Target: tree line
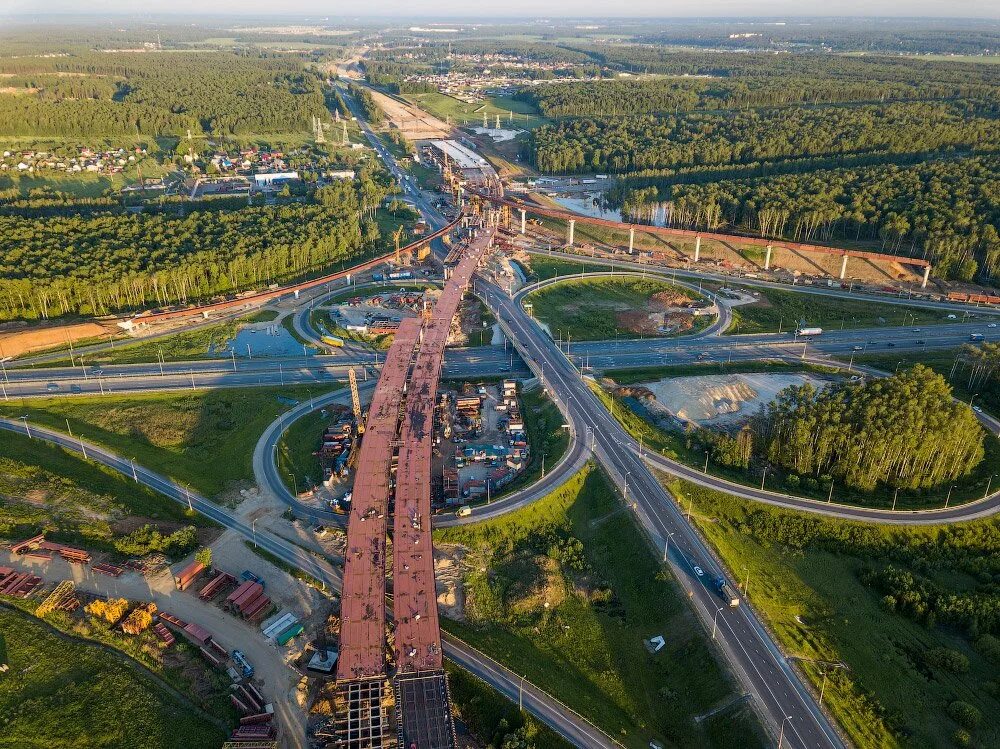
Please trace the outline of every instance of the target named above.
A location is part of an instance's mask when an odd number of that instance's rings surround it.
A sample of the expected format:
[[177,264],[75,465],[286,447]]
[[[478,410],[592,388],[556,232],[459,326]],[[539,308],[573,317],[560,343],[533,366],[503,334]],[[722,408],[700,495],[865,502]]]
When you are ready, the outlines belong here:
[[852,487],[871,492],[878,484],[917,490],[937,486],[969,474],[984,457],[984,431],[967,404],[956,402],[945,379],[922,365],[893,376],[860,384],[837,382],[819,390],[810,384],[784,389],[778,398],[752,420],[745,440],[749,448],[763,460],[801,476],[829,475]]
[[806,156],[832,156],[853,153],[909,153],[933,151],[947,148],[989,150],[1000,148],[1000,137],[994,118],[969,115],[968,108],[957,104],[929,103],[899,103],[881,106],[794,108],[728,113],[708,113],[569,119],[538,128],[532,133],[531,160],[540,172],[561,173],[604,171],[618,173],[724,164],[742,164]]
[[308,130],[313,116],[327,116],[321,78],[295,59],[248,53],[188,53],[164,55],[131,53],[76,55],[50,58],[0,59],[0,73],[11,73],[21,84],[33,81],[42,85],[36,93],[0,97],[0,135],[49,137],[184,134],[189,129],[198,134],[231,135],[242,133],[274,133]]
[[307,202],[219,211],[201,208],[185,213],[187,206],[179,206],[179,213],[143,213],[100,211],[83,214],[27,218],[17,215],[0,215],[0,319],[41,319],[73,314],[105,315],[156,306],[183,304],[288,281],[323,271],[337,263],[349,261],[384,240],[374,219],[377,208],[392,188],[389,180],[364,168],[355,182],[340,181],[316,190]]
[[762,236],[806,241],[875,240],[885,249],[931,260],[939,276],[970,281],[978,275],[990,280],[1000,272],[1000,155],[960,158],[943,158],[907,166],[887,164],[867,167],[824,170],[750,179],[721,180],[704,184],[666,184],[627,191],[619,195],[624,214],[641,221],[656,212],[667,225],[720,231],[733,230]]

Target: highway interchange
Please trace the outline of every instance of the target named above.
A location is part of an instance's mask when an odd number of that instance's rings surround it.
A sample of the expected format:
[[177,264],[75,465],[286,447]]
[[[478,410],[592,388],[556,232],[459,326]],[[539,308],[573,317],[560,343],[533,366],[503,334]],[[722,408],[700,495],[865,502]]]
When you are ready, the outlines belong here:
[[[1000,505],[1000,492],[979,502],[923,513],[899,513],[828,504],[735,485],[657,455],[640,455],[639,446],[593,394],[585,376],[595,370],[709,362],[799,358],[816,363],[863,353],[955,348],[976,332],[1000,341],[1000,333],[983,318],[922,328],[827,331],[818,339],[799,341],[794,333],[741,336],[720,335],[728,322],[725,312],[715,326],[696,336],[660,339],[557,343],[523,309],[524,289],[512,298],[486,279],[480,279],[475,291],[491,309],[517,354],[497,346],[450,350],[446,357],[445,376],[468,379],[502,372],[517,376],[533,375],[559,406],[574,437],[565,457],[538,483],[477,511],[472,518],[439,517],[438,525],[479,520],[522,506],[550,492],[593,457],[604,467],[654,544],[665,549],[673,573],[740,680],[776,733],[782,729],[785,747],[844,747],[844,741],[749,606],[724,607],[709,581],[726,573],[683,514],[679,501],[663,488],[651,468],[752,500],[858,520],[914,523],[956,521],[995,513]],[[348,369],[375,373],[377,353],[357,350],[279,359],[240,359],[124,365],[40,367],[48,358],[6,363],[2,373],[3,400],[32,396],[90,394],[315,383],[316,393],[271,424],[257,444],[253,467],[259,484],[294,507],[296,513],[317,522],[337,522],[340,516],[301,502],[287,491],[277,474],[274,457],[282,433],[293,420],[319,406],[347,399],[347,389],[327,393],[330,383],[346,379]],[[339,569],[292,544],[253,529],[218,505],[150,470],[80,439],[13,419],[1,419],[0,429],[25,433],[86,454],[259,543],[265,549],[336,590],[340,582]],[[526,707],[578,746],[617,746],[615,742],[536,687],[527,684],[520,693]],[[520,679],[501,665],[448,636],[444,639],[447,656],[516,700],[523,686]],[[602,258],[597,262],[635,272],[693,279],[734,280],[710,273],[656,269],[644,264]],[[410,180],[401,180],[408,196],[434,228],[446,222]],[[307,314],[310,307],[341,287],[301,302],[294,324],[300,336],[316,339]],[[873,301],[906,304],[962,314],[969,308],[945,303],[876,297]],[[367,137],[397,178],[403,175],[388,151],[359,117]],[[818,287],[798,287],[802,293],[866,299],[863,295]],[[981,421],[996,434],[1000,429],[998,421],[980,413]],[[740,286],[770,286],[768,282],[740,278]],[[577,260],[580,256],[551,252],[553,256]]]

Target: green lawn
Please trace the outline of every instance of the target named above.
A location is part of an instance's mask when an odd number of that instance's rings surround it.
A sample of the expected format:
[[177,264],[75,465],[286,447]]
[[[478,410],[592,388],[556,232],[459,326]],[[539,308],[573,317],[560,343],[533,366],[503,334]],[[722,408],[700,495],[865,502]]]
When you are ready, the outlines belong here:
[[947,323],[946,312],[935,310],[861,300],[839,299],[820,295],[775,289],[743,289],[759,296],[759,301],[753,304],[736,307],[733,311],[733,322],[726,334],[744,334],[794,331],[797,325],[826,328],[830,330],[906,326],[917,326]]
[[320,437],[324,429],[336,420],[329,415],[322,417],[322,409],[317,409],[298,419],[287,428],[278,446],[278,467],[283,481],[290,491],[299,492],[319,484],[323,479],[322,467],[318,458],[313,453],[320,446]]
[[[805,481],[790,485],[785,474],[772,467],[764,477],[760,473],[718,464],[712,459],[706,464],[706,453],[694,446],[682,431],[657,427],[644,416],[644,409],[631,398],[625,399],[614,394],[595,382],[590,387],[634,439],[642,441],[646,449],[699,469],[707,468],[708,473],[744,485],[760,487],[762,478],[768,489],[821,500],[830,500],[829,485]],[[941,507],[947,498],[948,486],[922,490],[899,490],[898,495],[882,484],[870,493],[835,484],[832,498],[834,502],[889,509],[895,504],[897,509],[923,509]],[[957,481],[949,499],[952,505],[981,498],[988,486],[996,486],[991,476],[1000,473],[1000,439],[987,433],[984,444],[985,457],[971,474]],[[632,373],[627,373],[622,384],[638,384]],[[719,373],[718,365],[707,365],[706,374]],[[725,371],[755,371],[751,366],[745,370],[738,368]],[[775,367],[776,372],[793,371]],[[656,378],[653,372],[647,381]]]
[[131,668],[126,661],[80,641],[62,639],[44,624],[18,611],[0,608],[0,630],[4,633],[10,670],[0,676],[0,715],[4,716],[0,747],[74,747],[158,749],[165,746],[180,749],[219,747],[226,737],[218,725],[200,717],[136,666]]
[[451,124],[459,126],[467,125],[471,127],[482,126],[484,111],[488,118],[488,123],[491,128],[495,125],[496,114],[501,116],[501,128],[533,129],[550,121],[540,115],[536,108],[529,103],[516,100],[509,97],[490,97],[485,100],[470,104],[448,95],[437,92],[427,93],[404,94],[403,98],[441,120],[450,120]]
[[904,369],[917,363],[923,364],[948,379],[956,396],[967,402],[972,398],[974,404],[994,415],[1000,415],[1000,389],[986,385],[970,390],[968,386],[969,369],[960,362],[956,363],[958,359],[959,348],[940,350],[931,350],[920,352],[902,352],[898,354],[867,354],[855,357],[855,362],[868,365],[889,372],[893,372],[900,368]]
[[[635,327],[625,321],[624,316],[634,313],[639,317],[654,309],[652,297],[657,294],[665,294],[685,300],[696,298],[696,293],[658,279],[624,275],[620,278],[570,279],[532,292],[525,297],[524,302],[532,305],[531,315],[547,325],[553,337],[564,340],[568,337],[576,341],[642,337]],[[693,327],[681,333],[691,333],[708,326],[713,318],[706,316],[693,319]],[[663,335],[655,332],[655,327],[651,327],[647,337]]]
[[581,273],[597,273],[612,272],[613,266],[606,265],[583,259],[579,261],[571,261],[539,254],[530,254],[530,268],[524,269],[530,281],[540,281],[562,276],[577,275]]
[[25,436],[2,431],[0,435],[0,536],[12,539],[29,537],[44,530],[53,538],[111,550],[121,522],[131,518],[143,518],[167,532],[178,525],[211,525],[199,515],[190,515],[178,504],[118,473],[63,449],[38,440],[30,440]]
[[[716,747],[762,747],[762,742],[732,721],[733,713],[726,711],[698,726],[691,720],[732,695],[734,689],[711,652],[706,636],[656,556],[643,540],[639,529],[602,473],[590,466],[561,488],[526,508],[494,520],[434,532],[436,545],[458,544],[467,549],[465,622],[443,618],[444,628],[520,673],[587,717],[626,746],[645,749],[653,739],[678,747],[704,747],[711,733]],[[658,635],[665,637],[666,647],[650,655],[642,641]]]
[[74,434],[104,446],[147,467],[160,472],[212,498],[253,478],[252,456],[255,445],[267,425],[291,407],[289,401],[299,401],[341,387],[334,382],[326,385],[228,389],[121,396],[29,399],[17,406],[5,406],[0,412],[15,417],[26,414],[31,421],[65,432],[67,418]]
[[[90,365],[150,363],[158,361],[161,355],[164,361],[184,361],[208,357],[213,353],[217,356],[222,355],[227,343],[247,324],[272,321],[279,315],[275,310],[261,310],[253,314],[151,340],[116,345],[97,353],[84,355],[83,360]],[[67,362],[55,362],[48,366],[61,366]]]
[[[988,718],[972,734],[970,746],[993,747],[1000,745],[998,662],[991,663],[984,654],[988,644],[982,635],[999,635],[997,616],[983,617],[981,625],[964,625],[939,613],[936,623],[905,610],[902,598],[894,605],[883,599],[885,592],[866,580],[866,572],[893,566],[926,581],[943,597],[934,605],[947,606],[951,595],[997,607],[996,579],[1000,571],[1000,523],[995,519],[943,527],[903,528],[867,525],[822,518],[749,503],[686,483],[670,482],[668,486],[685,504],[692,500],[695,522],[728,567],[734,580],[744,581],[749,572],[749,599],[789,655],[831,662],[844,662],[849,668],[829,670],[824,699],[856,747],[948,747],[958,726],[945,712],[949,704],[957,699],[971,704]],[[927,660],[934,648],[954,649],[968,659],[968,671],[956,673]],[[819,665],[804,661],[805,672],[817,691],[823,683]]]
[[627,385],[648,382],[669,377],[679,377],[722,374],[749,373],[790,373],[803,371],[830,374],[834,369],[805,363],[781,361],[738,361],[671,365],[667,366],[604,370],[601,375],[612,379],[619,385]]

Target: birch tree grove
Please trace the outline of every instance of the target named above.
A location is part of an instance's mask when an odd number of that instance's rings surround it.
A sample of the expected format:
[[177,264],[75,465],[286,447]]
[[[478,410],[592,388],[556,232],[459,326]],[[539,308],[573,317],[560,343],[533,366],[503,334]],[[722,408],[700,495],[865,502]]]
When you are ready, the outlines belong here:
[[915,489],[937,486],[969,474],[984,457],[984,432],[968,405],[955,401],[944,378],[920,364],[889,378],[858,384],[839,383],[820,390],[808,384],[783,390],[774,403],[754,420],[755,442],[769,462],[795,473],[808,476],[830,475],[853,487],[869,491],[880,484]]

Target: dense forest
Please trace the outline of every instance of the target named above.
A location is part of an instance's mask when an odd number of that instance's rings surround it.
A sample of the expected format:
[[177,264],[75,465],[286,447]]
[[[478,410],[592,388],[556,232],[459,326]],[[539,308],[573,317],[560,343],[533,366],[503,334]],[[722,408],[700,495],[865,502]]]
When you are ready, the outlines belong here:
[[135,53],[95,54],[0,59],[0,74],[11,75],[12,88],[23,88],[23,93],[0,96],[0,135],[45,137],[184,134],[187,129],[217,135],[276,133],[308,130],[312,117],[327,115],[321,79],[295,58],[246,53],[211,52],[171,53]]
[[639,220],[658,210],[669,225],[717,230],[731,229],[769,236],[804,240],[867,239],[880,241],[883,248],[933,260],[938,276],[972,280],[980,270],[987,279],[1000,274],[1000,156],[989,156],[933,160],[911,166],[884,165],[852,169],[836,169],[745,180],[724,180],[703,184],[683,184],[634,190],[623,197],[623,211]]
[[862,384],[836,383],[820,390],[808,384],[783,390],[772,404],[750,423],[750,438],[743,441],[768,462],[802,476],[831,476],[861,490],[871,490],[880,484],[916,489],[938,486],[968,474],[984,457],[984,432],[968,405],[954,400],[945,378],[920,365],[902,373]]
[[949,148],[989,151],[1000,149],[1000,131],[994,118],[977,116],[961,105],[937,103],[899,103],[881,106],[794,108],[720,114],[650,115],[600,119],[590,118],[564,120],[534,130],[531,154],[534,165],[542,172],[568,173],[594,171],[625,172],[721,164],[741,164],[803,156],[831,156],[852,153],[915,153]]
[[83,215],[26,218],[15,215],[0,215],[0,318],[46,318],[69,314],[109,314],[155,305],[181,304],[218,295],[253,289],[322,271],[336,263],[352,259],[381,239],[373,214],[391,188],[384,178],[363,169],[354,183],[342,181],[317,189],[309,202],[221,211],[204,208],[179,215],[168,213],[99,212]]

